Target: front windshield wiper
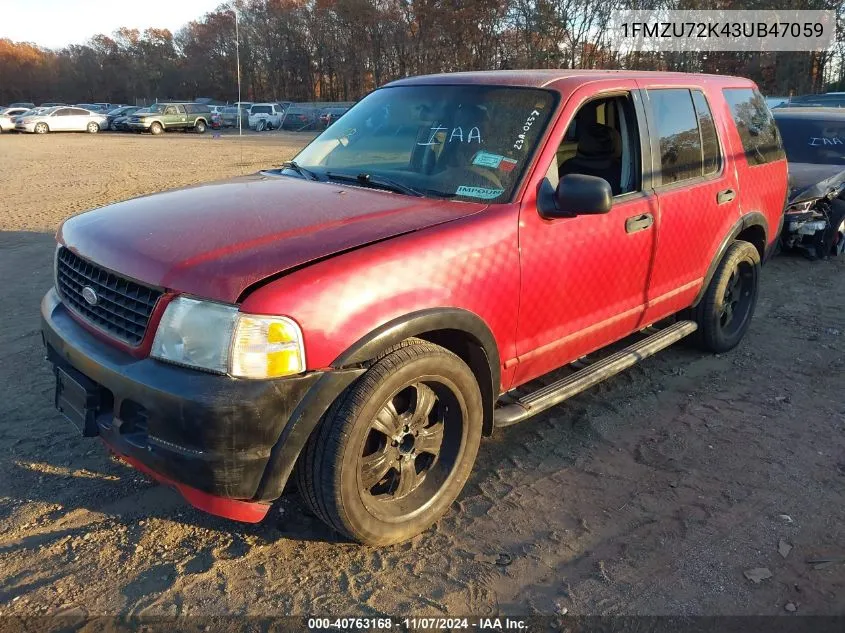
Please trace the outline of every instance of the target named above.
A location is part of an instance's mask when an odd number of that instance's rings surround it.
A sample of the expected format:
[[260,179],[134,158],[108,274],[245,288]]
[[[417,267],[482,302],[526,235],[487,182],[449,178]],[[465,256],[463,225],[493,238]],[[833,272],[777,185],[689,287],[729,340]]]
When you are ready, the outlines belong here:
[[282,169],[290,169],[294,171],[301,176],[304,177],[310,178],[311,180],[318,181],[320,180],[319,176],[314,172],[308,169],[303,167],[293,160],[284,162],[281,166]]
[[356,183],[367,187],[376,188],[416,197],[424,197],[423,193],[411,187],[388,178],[367,173],[360,173],[356,176],[349,174],[330,172],[326,172],[326,177],[331,179]]

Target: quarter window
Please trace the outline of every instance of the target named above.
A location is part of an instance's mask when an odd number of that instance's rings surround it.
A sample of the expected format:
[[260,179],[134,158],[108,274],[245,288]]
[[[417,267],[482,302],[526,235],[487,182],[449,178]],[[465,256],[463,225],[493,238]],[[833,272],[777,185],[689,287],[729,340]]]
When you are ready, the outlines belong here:
[[778,129],[770,111],[759,91],[748,88],[735,89],[724,89],[724,95],[730,107],[742,144],[747,163],[752,166],[764,164],[784,158],[784,153]]

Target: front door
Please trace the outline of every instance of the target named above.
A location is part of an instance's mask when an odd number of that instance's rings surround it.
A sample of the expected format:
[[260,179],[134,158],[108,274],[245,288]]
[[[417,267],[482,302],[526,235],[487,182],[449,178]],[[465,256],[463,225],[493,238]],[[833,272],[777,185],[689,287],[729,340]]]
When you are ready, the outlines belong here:
[[636,331],[643,316],[651,262],[655,245],[654,219],[657,213],[657,200],[650,186],[649,172],[642,170],[650,151],[640,94],[634,81],[612,81],[605,90],[595,84],[575,91],[567,101],[550,141],[558,151],[544,150],[549,186],[556,186],[560,175],[579,173],[602,177],[610,182],[614,193],[613,207],[607,214],[547,220],[540,217],[530,184],[521,211],[519,236],[522,270],[522,284],[517,341],[517,362],[513,385],[521,384]]

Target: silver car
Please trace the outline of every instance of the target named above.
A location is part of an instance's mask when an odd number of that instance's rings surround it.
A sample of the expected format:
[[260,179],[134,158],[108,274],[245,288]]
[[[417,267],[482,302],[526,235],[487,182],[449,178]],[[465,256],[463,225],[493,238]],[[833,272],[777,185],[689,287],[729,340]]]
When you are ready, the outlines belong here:
[[92,112],[81,108],[56,106],[34,115],[26,115],[18,117],[15,123],[15,131],[43,134],[50,132],[73,131],[95,133],[107,128],[107,119],[106,115]]
[[14,130],[14,122],[16,117],[28,111],[30,109],[23,107],[10,107],[6,108],[0,109],[0,132],[6,132]]

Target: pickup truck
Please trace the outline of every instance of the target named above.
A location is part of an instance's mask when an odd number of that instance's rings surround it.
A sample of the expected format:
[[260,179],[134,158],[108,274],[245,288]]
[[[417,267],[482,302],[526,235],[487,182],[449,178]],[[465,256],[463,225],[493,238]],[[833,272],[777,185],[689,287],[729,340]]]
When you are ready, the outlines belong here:
[[787,165],[773,117],[753,82],[739,77],[670,73],[547,70],[459,73],[401,79],[373,91],[281,168],[233,180],[136,198],[71,217],[59,228],[54,285],[41,302],[42,332],[56,377],[55,404],[84,436],[98,437],[129,464],[178,489],[190,504],[209,512],[240,521],[259,522],[293,477],[307,508],[346,537],[375,546],[403,541],[428,528],[451,507],[469,477],[483,437],[534,416],[684,338],[708,353],[725,353],[740,343],[752,323],[763,263],[778,240],[787,188]]
[[125,125],[128,129],[138,132],[148,131],[154,135],[158,135],[170,130],[192,130],[199,134],[204,133],[211,123],[211,111],[207,105],[195,103],[171,103],[159,102],[147,108],[137,111],[128,118]]

